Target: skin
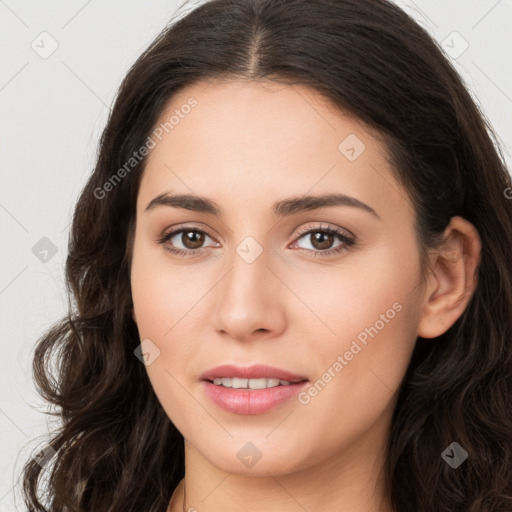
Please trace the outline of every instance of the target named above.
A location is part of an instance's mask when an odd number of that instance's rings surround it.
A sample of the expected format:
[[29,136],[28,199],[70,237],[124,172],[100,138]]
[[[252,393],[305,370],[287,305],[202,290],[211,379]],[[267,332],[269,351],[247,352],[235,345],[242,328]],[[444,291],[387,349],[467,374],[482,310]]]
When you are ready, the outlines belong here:
[[[186,510],[208,511],[295,512],[300,510],[347,511],[391,511],[383,480],[384,449],[399,388],[418,336],[432,338],[445,332],[464,311],[476,285],[475,270],[482,244],[474,225],[455,216],[446,231],[446,245],[428,253],[432,268],[424,287],[420,286],[419,250],[414,233],[414,208],[407,192],[394,178],[383,146],[362,123],[336,109],[313,89],[272,83],[231,81],[196,83],[171,98],[158,124],[193,97],[199,102],[150,152],[139,190],[131,276],[134,314],[141,340],[150,339],[161,352],[145,369],[165,412],[185,437],[186,473]],[[364,329],[374,325],[396,302],[403,306],[353,358],[306,405],[295,399],[261,415],[239,415],[222,410],[203,393],[199,377],[204,371],[226,362],[246,366],[260,362],[306,376],[313,383],[320,379]],[[335,192],[347,194],[371,206],[381,219],[353,206],[331,206],[276,218],[270,205],[287,197]],[[164,206],[145,211],[150,200],[163,193],[203,195],[217,202],[223,211],[222,217]],[[356,245],[324,257],[321,252],[344,244],[335,236],[319,244],[311,234],[299,235],[299,229],[316,229],[333,226],[356,238]],[[163,246],[155,240],[185,224],[205,231],[203,243],[193,245],[179,233]],[[351,133],[365,144],[365,150],[352,162],[337,147]],[[254,237],[263,252],[250,264],[235,251],[246,236]],[[236,454],[248,441],[257,446],[263,456],[251,469],[242,464]],[[182,511],[183,480],[169,503],[169,511]],[[181,257],[165,250],[173,244],[180,249],[204,248],[196,255]]]

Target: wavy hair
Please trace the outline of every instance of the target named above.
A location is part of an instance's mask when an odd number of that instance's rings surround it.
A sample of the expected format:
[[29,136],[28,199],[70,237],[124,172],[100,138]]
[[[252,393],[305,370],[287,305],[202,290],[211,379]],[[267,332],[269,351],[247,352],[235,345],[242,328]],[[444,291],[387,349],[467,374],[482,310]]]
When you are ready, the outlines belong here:
[[[512,510],[512,183],[496,134],[435,40],[399,7],[387,0],[209,0],[167,26],[130,68],[120,87],[101,139],[95,167],[80,195],[74,211],[66,263],[66,281],[70,311],[36,342],[33,363],[34,380],[41,396],[53,406],[62,425],[51,433],[47,444],[53,448],[45,466],[32,457],[23,467],[23,499],[29,511],[164,512],[175,488],[184,475],[184,438],[172,423],[155,396],[144,365],[133,353],[141,342],[131,312],[130,266],[138,189],[146,158],[137,162],[126,176],[105,194],[105,184],[144,145],[170,98],[179,90],[201,80],[265,80],[309,86],[374,130],[385,144],[395,177],[408,191],[415,205],[415,228],[424,264],[427,248],[436,247],[452,216],[460,215],[475,225],[483,242],[477,287],[464,313],[443,335],[429,340],[419,338],[400,389],[387,448],[386,471],[392,505],[397,512],[503,512]],[[469,453],[466,461],[454,470],[440,456],[452,442],[457,442]],[[45,484],[40,490],[42,476],[48,473]]]

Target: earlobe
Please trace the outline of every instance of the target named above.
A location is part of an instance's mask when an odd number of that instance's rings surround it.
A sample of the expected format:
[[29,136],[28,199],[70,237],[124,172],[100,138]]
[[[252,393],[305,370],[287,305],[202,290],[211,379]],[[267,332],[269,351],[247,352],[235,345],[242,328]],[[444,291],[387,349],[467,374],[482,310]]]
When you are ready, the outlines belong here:
[[439,336],[448,330],[464,312],[476,288],[478,280],[478,266],[480,261],[481,245],[481,240],[477,230],[472,223],[461,217],[457,216],[452,218],[444,234],[444,241],[442,246],[433,251],[431,256],[432,270],[428,280],[424,298],[423,309],[418,328],[418,336],[425,338],[433,338]]

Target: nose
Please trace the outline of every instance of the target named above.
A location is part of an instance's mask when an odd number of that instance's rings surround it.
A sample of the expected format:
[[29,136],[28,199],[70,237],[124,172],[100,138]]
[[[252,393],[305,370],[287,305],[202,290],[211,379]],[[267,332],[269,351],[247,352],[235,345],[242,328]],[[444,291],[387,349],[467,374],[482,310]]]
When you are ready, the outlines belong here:
[[272,338],[277,336],[285,329],[286,323],[285,301],[286,297],[284,286],[277,276],[275,271],[269,267],[270,261],[267,252],[265,250],[252,262],[246,261],[237,254],[233,255],[231,267],[218,284],[217,305],[214,319],[216,331],[222,335],[240,341],[244,341],[264,337]]

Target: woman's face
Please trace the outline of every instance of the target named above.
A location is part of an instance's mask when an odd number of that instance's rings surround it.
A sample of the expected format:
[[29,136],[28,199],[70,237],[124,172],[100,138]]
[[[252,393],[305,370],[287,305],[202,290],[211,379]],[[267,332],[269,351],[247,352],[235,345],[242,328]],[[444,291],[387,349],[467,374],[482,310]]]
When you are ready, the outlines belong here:
[[[200,82],[174,96],[156,126],[138,197],[131,279],[135,315],[150,381],[165,411],[193,449],[217,468],[229,472],[278,475],[360,455],[359,447],[376,450],[386,439],[398,388],[404,376],[417,338],[423,298],[419,285],[419,255],[413,226],[415,215],[407,193],[393,177],[382,145],[357,121],[336,111],[317,93],[305,87],[244,82],[210,83]],[[269,389],[232,389],[202,380],[203,374],[221,365],[235,365],[243,369],[219,371],[218,379],[238,376],[230,385],[262,387]],[[291,373],[307,382],[275,385],[277,379],[284,380],[276,368]],[[243,368],[266,364],[275,370],[244,375]],[[191,196],[181,207],[170,197]],[[338,194],[338,201],[319,198]],[[171,234],[163,244],[157,240]],[[251,375],[259,380],[243,381]]]

